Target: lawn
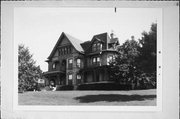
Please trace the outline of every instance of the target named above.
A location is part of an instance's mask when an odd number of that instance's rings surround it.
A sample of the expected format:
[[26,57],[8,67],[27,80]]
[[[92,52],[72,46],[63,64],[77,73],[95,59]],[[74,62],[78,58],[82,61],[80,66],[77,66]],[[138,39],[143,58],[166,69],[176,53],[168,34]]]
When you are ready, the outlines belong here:
[[152,106],[156,105],[156,91],[155,89],[152,89],[148,90],[143,90],[123,91],[76,91],[78,90],[70,91],[49,91],[31,92],[27,92],[18,94],[19,98],[19,105],[116,105],[133,106],[137,105],[138,106]]

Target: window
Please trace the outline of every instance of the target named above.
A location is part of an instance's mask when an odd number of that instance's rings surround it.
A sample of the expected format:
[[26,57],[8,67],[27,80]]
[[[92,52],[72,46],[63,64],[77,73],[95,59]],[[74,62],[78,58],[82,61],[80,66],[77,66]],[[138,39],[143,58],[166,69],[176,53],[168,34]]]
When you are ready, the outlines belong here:
[[100,57],[97,57],[97,65],[100,65]]
[[94,45],[93,43],[92,50],[93,51],[98,51],[102,50],[102,44],[100,43],[95,43]]
[[97,63],[96,62],[96,58],[94,56],[93,60],[93,64]]
[[81,79],[81,75],[77,74],[77,79]]
[[64,54],[67,54],[67,48],[65,46],[64,50]]
[[52,68],[55,69],[56,69],[56,63],[53,63]]
[[79,59],[77,59],[77,67],[81,68],[79,67],[81,67],[81,60]]
[[68,69],[72,69],[73,67],[73,59],[69,59],[68,62]]
[[68,77],[69,80],[72,80],[72,74],[69,74]]
[[68,85],[72,85],[72,74],[68,74]]
[[93,62],[92,60],[93,64],[94,65],[100,65],[100,57],[93,57]]
[[115,59],[114,55],[111,55],[107,57],[107,65],[108,65],[115,60]]
[[101,43],[97,43],[97,49],[98,51],[102,50],[102,44]]
[[97,49],[96,48],[96,44],[93,44],[92,49],[92,51],[96,51]]
[[63,55],[64,53],[64,49],[62,48],[61,54]]

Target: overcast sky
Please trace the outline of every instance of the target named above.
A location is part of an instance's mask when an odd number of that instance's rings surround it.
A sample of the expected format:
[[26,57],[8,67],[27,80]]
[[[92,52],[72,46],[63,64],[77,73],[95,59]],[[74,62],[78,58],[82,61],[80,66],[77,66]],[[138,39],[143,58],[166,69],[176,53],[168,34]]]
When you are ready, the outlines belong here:
[[45,61],[51,52],[62,32],[65,32],[83,41],[91,40],[94,35],[106,32],[111,33],[112,29],[115,34],[119,39],[121,45],[125,40],[130,39],[133,34],[137,40],[142,37],[141,34],[144,30],[148,32],[150,30],[150,26],[153,22],[157,22],[161,14],[160,9],[156,8],[117,8],[117,12],[115,13],[113,8],[32,8],[28,8],[15,8],[14,15],[14,40],[19,44],[23,44],[28,47],[30,51],[33,55],[33,59],[37,61],[36,65],[39,65],[43,71],[47,71],[48,67],[47,63]]

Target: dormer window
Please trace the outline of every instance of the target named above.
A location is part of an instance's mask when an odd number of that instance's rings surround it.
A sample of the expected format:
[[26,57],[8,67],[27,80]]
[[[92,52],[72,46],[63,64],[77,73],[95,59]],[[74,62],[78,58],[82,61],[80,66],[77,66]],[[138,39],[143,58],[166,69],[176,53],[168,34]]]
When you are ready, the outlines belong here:
[[102,50],[102,44],[100,43],[94,43],[92,47],[92,50],[93,52]]
[[93,44],[92,49],[92,51],[96,51],[97,49],[96,48],[96,44]]
[[101,43],[97,43],[97,51],[103,50],[102,49],[102,44]]

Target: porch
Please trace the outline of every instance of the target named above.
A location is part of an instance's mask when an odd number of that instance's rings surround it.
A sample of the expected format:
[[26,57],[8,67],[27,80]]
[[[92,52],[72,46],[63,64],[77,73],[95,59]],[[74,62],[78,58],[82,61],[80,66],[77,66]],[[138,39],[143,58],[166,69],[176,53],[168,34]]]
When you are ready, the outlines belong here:
[[56,87],[58,85],[66,85],[66,73],[62,71],[47,71],[49,72],[44,72],[43,74],[46,79],[45,81],[45,85],[47,86],[51,86]]

